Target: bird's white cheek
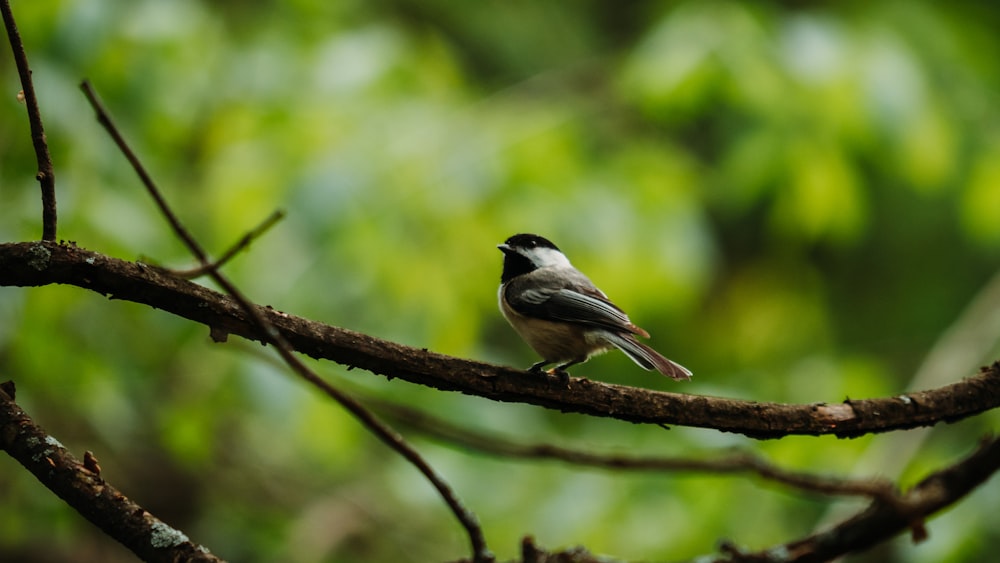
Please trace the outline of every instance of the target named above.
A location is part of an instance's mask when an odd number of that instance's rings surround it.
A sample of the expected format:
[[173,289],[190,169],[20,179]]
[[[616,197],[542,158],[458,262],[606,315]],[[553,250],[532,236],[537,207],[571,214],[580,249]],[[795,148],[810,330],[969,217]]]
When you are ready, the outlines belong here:
[[548,248],[536,248],[529,251],[528,256],[531,261],[538,267],[542,268],[547,267],[571,267],[571,263],[568,259],[562,252]]

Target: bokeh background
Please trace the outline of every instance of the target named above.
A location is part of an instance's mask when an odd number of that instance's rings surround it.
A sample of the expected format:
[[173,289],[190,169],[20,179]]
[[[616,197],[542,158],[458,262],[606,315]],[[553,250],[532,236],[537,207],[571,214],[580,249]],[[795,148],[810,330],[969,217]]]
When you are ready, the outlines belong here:
[[[494,246],[514,232],[536,232],[551,238],[652,336],[652,345],[696,372],[692,383],[678,384],[638,369],[620,354],[608,354],[574,370],[577,376],[656,389],[770,401],[815,402],[888,395],[957,381],[998,356],[1000,282],[993,279],[1000,255],[1000,11],[987,2],[612,2],[274,1],[37,0],[12,2],[31,61],[57,175],[61,238],[110,255],[180,267],[193,264],[91,112],[77,84],[89,77],[189,229],[210,249],[220,252],[278,207],[289,216],[226,269],[252,299],[298,315],[444,353],[516,366],[536,361],[494,308],[501,258]],[[440,561],[467,555],[466,537],[427,482],[330,402],[288,375],[268,353],[244,342],[211,344],[207,328],[136,304],[112,301],[75,287],[0,288],[0,377],[17,381],[20,404],[73,451],[94,450],[108,479],[139,503],[233,561]],[[593,551],[633,560],[678,560],[710,552],[722,537],[756,549],[798,537],[861,505],[795,492],[745,476],[621,473],[491,458],[430,441],[403,429],[481,519],[491,546],[503,558],[513,558],[524,533],[551,549],[583,544]],[[714,457],[734,447],[752,450],[787,468],[847,475],[885,475],[908,484],[965,454],[1000,422],[996,412],[936,429],[854,439],[790,438],[766,443],[707,430],[645,427],[434,391],[318,362],[323,377],[355,392],[416,407],[458,424],[524,442],[547,442],[599,452]],[[75,514],[9,458],[0,458],[0,561],[130,561],[133,557]],[[0,62],[0,241],[35,240],[42,232],[34,160],[15,70],[5,46]],[[903,537],[853,561],[984,561],[1000,548],[997,481],[930,523],[930,540],[915,548]]]

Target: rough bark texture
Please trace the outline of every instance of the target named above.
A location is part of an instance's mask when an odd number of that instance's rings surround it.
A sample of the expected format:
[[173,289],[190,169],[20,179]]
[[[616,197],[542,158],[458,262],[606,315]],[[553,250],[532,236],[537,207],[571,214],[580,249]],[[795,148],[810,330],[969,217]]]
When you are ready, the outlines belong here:
[[[712,428],[762,439],[794,434],[850,437],[954,421],[1000,406],[1000,364],[983,368],[978,375],[938,389],[903,394],[894,397],[799,405],[759,402],[655,391],[574,378],[566,386],[556,377],[534,375],[521,370],[442,355],[297,317],[265,307],[261,310],[296,350],[315,358],[321,358],[421,385],[502,401],[528,403],[565,412],[574,412],[635,422]],[[256,341],[260,332],[231,298],[152,266],[116,259],[66,243],[28,242],[0,244],[0,286],[41,286],[51,284],[69,284],[94,291],[113,299],[122,299],[151,306],[209,326],[213,338],[221,342],[231,333]]]
[[144,561],[168,563],[179,562],[221,562],[206,549],[191,542],[185,534],[169,526],[126,497],[99,476],[100,467],[91,453],[83,462],[76,459],[54,438],[37,425],[10,397],[13,387],[9,382],[0,387],[0,450],[5,451],[27,469],[43,484],[95,525],[124,545]]

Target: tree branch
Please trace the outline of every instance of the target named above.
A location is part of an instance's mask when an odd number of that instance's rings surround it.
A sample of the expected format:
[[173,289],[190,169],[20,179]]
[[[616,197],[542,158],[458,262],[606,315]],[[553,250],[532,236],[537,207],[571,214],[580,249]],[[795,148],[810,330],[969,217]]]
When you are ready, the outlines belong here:
[[57,230],[57,213],[55,189],[55,175],[46,139],[25,50],[10,7],[9,0],[0,0],[0,8],[18,72],[24,96],[38,169],[36,177],[40,184],[41,189],[43,229],[42,240],[55,241]]
[[1000,438],[984,439],[977,450],[964,460],[930,475],[893,502],[874,500],[868,508],[828,530],[779,546],[756,552],[744,552],[730,545],[726,546],[727,555],[714,560],[718,563],[804,563],[829,561],[848,553],[863,550],[888,539],[908,529],[912,531],[915,541],[920,541],[927,536],[922,524],[926,518],[955,503],[1000,470]]
[[12,399],[13,384],[7,381],[0,389],[0,447],[27,469],[43,484],[88,520],[147,562],[217,562],[221,560],[202,546],[192,543],[185,534],[169,526],[126,497],[99,476],[100,469],[91,453],[83,462],[77,460],[54,438],[49,435],[30,418]]
[[[834,404],[786,404],[729,399],[655,391],[572,378],[567,388],[557,377],[530,374],[522,370],[456,358],[403,345],[297,317],[265,307],[256,308],[298,352],[417,384],[501,401],[527,403],[562,411],[609,417],[632,422],[711,428],[761,439],[777,438],[791,434],[851,437],[955,421],[1000,406],[1000,363],[982,369],[978,375],[937,389],[884,398],[846,401]],[[208,326],[214,339],[224,341],[229,333],[260,341],[260,330],[233,299],[199,285],[172,276],[158,268],[117,259],[67,244],[37,242],[0,244],[0,286],[41,286],[55,283],[75,285],[114,298],[149,305]]]

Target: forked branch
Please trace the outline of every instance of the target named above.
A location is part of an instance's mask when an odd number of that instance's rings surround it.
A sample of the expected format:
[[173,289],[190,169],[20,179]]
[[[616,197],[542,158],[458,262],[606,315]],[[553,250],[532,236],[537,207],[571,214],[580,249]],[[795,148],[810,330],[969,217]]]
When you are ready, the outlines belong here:
[[405,439],[356,400],[317,375],[302,362],[280,331],[276,329],[265,312],[249,301],[228,277],[209,261],[207,254],[193,236],[188,232],[172,209],[144,166],[125,140],[89,83],[84,81],[81,86],[97,115],[97,119],[105,128],[137,173],[147,191],[151,195],[177,235],[199,261],[206,274],[223,288],[252,326],[255,338],[265,344],[271,344],[295,374],[330,397],[349,412],[365,427],[384,443],[418,469],[437,491],[468,534],[475,563],[490,563],[494,558],[486,544],[484,535],[476,517],[460,500],[451,487]]

